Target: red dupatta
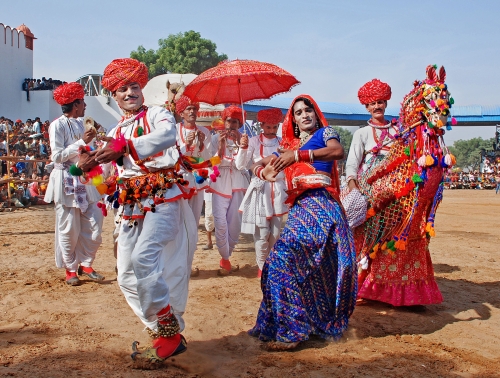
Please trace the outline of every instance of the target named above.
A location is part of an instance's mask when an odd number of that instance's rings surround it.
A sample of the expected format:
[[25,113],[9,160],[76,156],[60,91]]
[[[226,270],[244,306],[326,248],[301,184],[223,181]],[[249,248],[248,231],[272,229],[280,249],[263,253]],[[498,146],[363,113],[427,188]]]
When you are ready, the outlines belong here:
[[[299,97],[307,99],[312,103],[321,127],[327,127],[328,123],[326,119],[315,101],[311,96],[303,94],[298,96],[293,100],[282,124],[282,140],[281,145],[284,149],[295,150],[299,150],[300,139],[294,136],[293,117],[293,107]],[[288,196],[286,203],[292,205],[295,201],[297,197],[301,195],[304,191],[308,190],[308,188],[293,189],[292,180],[297,177],[305,175],[309,175],[317,173],[316,170],[310,163],[295,163],[285,169],[285,174],[287,182],[288,188],[287,192]],[[340,185],[336,160],[333,163],[331,174],[331,185],[326,188],[335,199],[340,203],[339,197],[340,191]]]

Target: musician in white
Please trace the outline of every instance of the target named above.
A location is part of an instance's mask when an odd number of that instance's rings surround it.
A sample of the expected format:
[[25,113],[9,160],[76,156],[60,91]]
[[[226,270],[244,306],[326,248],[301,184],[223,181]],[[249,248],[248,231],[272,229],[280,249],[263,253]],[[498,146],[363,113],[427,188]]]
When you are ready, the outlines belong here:
[[[192,103],[189,98],[185,96],[181,96],[176,102],[176,112],[183,120],[177,124],[177,143],[183,155],[199,158],[206,160],[212,158],[211,139],[211,132],[205,127],[196,125],[197,115],[199,108],[199,103]],[[189,181],[191,187],[195,188],[194,194],[188,201],[195,217],[196,225],[199,225],[203,205],[205,189],[209,188],[209,178],[202,182],[196,182],[195,174],[182,170],[183,178]]]
[[102,198],[94,186],[83,185],[77,176],[72,176],[69,172],[70,166],[78,162],[80,147],[90,145],[95,135],[95,129],[85,130],[82,118],[85,112],[84,89],[80,84],[73,82],[58,87],[54,92],[54,99],[62,108],[63,115],[51,123],[49,130],[49,135],[51,150],[51,159],[54,163],[54,168],[51,173],[44,201],[48,203],[54,201],[56,217],[55,232],[55,258],[57,268],[66,268],[66,284],[75,286],[81,283],[77,275],[77,271],[95,281],[100,281],[105,278],[92,269],[92,265],[101,242],[101,237],[103,217],[101,211],[96,204]]
[[[242,221],[241,232],[253,235],[255,245],[256,259],[258,267],[258,277],[260,277],[264,263],[280,233],[283,217],[288,211],[288,206],[284,203],[286,199],[286,184],[284,173],[280,171],[275,182],[264,181],[253,175],[251,182],[240,207],[242,214]],[[280,109],[273,108],[259,111],[257,115],[257,119],[262,129],[262,133],[249,139],[245,133],[241,138],[241,144],[236,159],[236,165],[237,169],[243,169],[254,163],[258,162],[269,155],[277,154],[281,139],[276,135],[283,116]]]
[[226,275],[239,268],[231,265],[230,258],[238,240],[241,228],[241,215],[238,211],[250,180],[245,169],[237,169],[235,159],[238,153],[241,134],[238,130],[243,124],[243,116],[242,109],[236,106],[230,106],[224,110],[222,118],[225,124],[225,131],[212,136],[212,149],[217,151],[217,155],[222,159],[219,167],[220,175],[215,182],[211,183],[210,187],[207,191],[213,193],[212,200],[212,208],[215,226],[215,238],[217,247],[221,257],[218,275]]
[[192,261],[197,241],[197,229],[193,215],[186,200],[190,190],[182,176],[176,169],[179,156],[176,146],[176,126],[174,116],[163,107],[145,107],[142,91],[148,80],[148,72],[145,65],[131,58],[113,60],[105,69],[101,84],[111,92],[113,97],[124,113],[124,117],[107,135],[116,139],[95,154],[95,160],[100,163],[116,162],[118,167],[120,196],[124,209],[118,240],[118,283],[128,303],[134,312],[147,327],[154,345],[140,354],[133,343],[134,361],[139,362],[138,367],[143,367],[142,363],[155,363],[187,350],[186,341],[180,333],[184,328],[183,314],[185,310],[188,294],[188,285]]

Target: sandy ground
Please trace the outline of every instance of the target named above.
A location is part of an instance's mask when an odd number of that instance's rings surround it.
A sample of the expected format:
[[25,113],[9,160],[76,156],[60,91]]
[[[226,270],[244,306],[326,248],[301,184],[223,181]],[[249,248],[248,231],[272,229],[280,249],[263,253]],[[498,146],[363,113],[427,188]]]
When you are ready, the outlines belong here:
[[81,287],[68,287],[64,282],[64,272],[55,268],[53,254],[54,211],[50,206],[0,214],[0,376],[45,377],[309,377],[339,376],[344,377],[500,377],[500,254],[499,250],[500,198],[492,191],[447,191],[436,220],[436,236],[430,244],[438,282],[445,299],[442,304],[411,311],[373,302],[356,308],[348,331],[340,342],[332,343],[313,338],[294,352],[268,352],[261,349],[260,342],[245,333],[254,323],[261,296],[251,237],[242,237],[233,259],[241,268],[237,274],[223,278],[215,276],[219,258],[215,250],[207,252],[200,250],[205,241],[202,229],[194,264],[201,269],[200,276],[191,280],[184,335],[188,341],[188,352],[170,360],[162,370],[140,371],[130,369],[130,344],[135,339],[146,345],[149,337],[126,303],[117,285],[111,235],[114,219],[106,217],[104,241],[93,266],[108,279],[102,284],[85,281]]

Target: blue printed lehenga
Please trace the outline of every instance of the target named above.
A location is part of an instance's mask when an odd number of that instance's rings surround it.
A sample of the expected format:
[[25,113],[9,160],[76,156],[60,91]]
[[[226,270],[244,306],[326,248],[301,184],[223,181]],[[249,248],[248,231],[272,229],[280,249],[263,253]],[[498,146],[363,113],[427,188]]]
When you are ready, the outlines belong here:
[[[333,185],[319,185],[312,180],[306,180],[316,175],[314,165],[298,163],[286,171],[289,187],[289,200],[291,207],[286,225],[270,253],[263,268],[261,284],[263,296],[254,328],[248,333],[264,341],[276,341],[284,343],[294,343],[307,340],[311,334],[328,339],[339,339],[348,326],[348,320],[354,309],[357,291],[356,256],[352,234],[338,199],[338,178],[332,175]],[[298,144],[293,141],[287,145],[287,136],[293,138],[293,129],[290,110],[283,124],[283,138],[286,148],[298,148]],[[325,143],[326,128],[317,131],[310,140],[318,144]],[[312,98],[301,94],[300,98],[308,98],[314,106],[322,124],[327,127],[326,121]],[[297,187],[297,180],[291,182],[298,177],[304,178],[307,184]],[[338,139],[338,135],[329,129],[329,138],[333,137]],[[312,149],[309,142],[300,149]],[[336,172],[336,166],[333,165],[332,173]]]

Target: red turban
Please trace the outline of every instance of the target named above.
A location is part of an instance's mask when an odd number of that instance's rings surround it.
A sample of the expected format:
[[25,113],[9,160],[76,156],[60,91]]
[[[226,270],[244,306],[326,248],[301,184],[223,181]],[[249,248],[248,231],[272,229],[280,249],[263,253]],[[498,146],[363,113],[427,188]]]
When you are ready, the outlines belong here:
[[122,59],[115,59],[105,68],[101,83],[105,88],[114,93],[120,87],[133,83],[138,83],[142,89],[148,83],[148,70],[145,64],[135,59],[129,58],[124,58]]
[[76,82],[71,82],[62,85],[56,88],[53,93],[54,100],[60,105],[70,104],[74,101],[79,99],[83,99],[85,95],[84,89],[82,85]]
[[224,109],[222,116],[223,121],[225,122],[227,118],[238,119],[240,122],[240,126],[244,125],[243,124],[243,112],[241,108],[237,106],[233,105]]
[[175,110],[177,114],[179,114],[183,112],[188,106],[195,106],[198,111],[199,107],[199,103],[195,102],[192,102],[190,98],[186,96],[181,96],[175,103]]
[[281,110],[277,108],[270,108],[272,109],[268,109],[260,110],[257,114],[257,118],[258,122],[272,124],[274,125],[279,123],[282,122],[283,118],[283,114]]
[[388,101],[391,97],[391,89],[389,85],[377,79],[373,79],[372,81],[368,82],[361,87],[358,92],[358,97],[360,101],[364,106],[372,102],[383,100]]

